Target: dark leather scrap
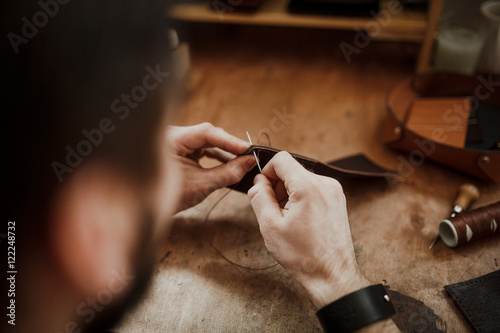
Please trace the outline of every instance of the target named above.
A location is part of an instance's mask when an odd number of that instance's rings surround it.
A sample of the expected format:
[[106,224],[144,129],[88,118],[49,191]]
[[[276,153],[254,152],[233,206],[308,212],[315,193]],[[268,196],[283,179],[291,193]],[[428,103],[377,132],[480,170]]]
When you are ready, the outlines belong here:
[[[389,171],[375,164],[363,155],[357,155],[333,161],[327,163],[323,163],[311,158],[295,154],[291,154],[302,166],[313,173],[337,179],[342,183],[342,180],[348,178],[356,178],[377,177],[382,178],[389,177],[395,174],[393,171]],[[279,150],[271,147],[258,145],[251,145],[243,155],[247,155],[256,153],[259,159],[260,164],[262,168],[266,165]],[[256,166],[249,170],[239,183],[229,187],[245,194],[253,185],[253,181],[255,177],[259,172],[258,167]]]
[[487,332],[496,333],[500,332],[500,269],[493,272],[471,280],[445,286],[445,289],[476,332],[487,333]]

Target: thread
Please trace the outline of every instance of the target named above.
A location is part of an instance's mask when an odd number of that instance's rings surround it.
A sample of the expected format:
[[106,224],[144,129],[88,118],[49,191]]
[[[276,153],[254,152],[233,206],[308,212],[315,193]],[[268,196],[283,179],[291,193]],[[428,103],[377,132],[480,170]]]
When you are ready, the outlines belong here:
[[490,205],[466,212],[444,220],[440,223],[439,230],[440,237],[447,246],[451,247],[455,247],[490,236],[491,235],[500,231],[500,201]]
[[[248,270],[257,271],[267,270],[272,268],[278,265],[277,262],[271,265],[262,267],[255,267],[245,266],[233,261],[223,254],[221,250],[220,250],[213,244],[211,240],[209,240],[209,245],[219,256],[230,264],[237,267]],[[210,208],[205,216],[204,225],[205,226],[208,224],[209,218],[212,212],[227,195],[234,190],[230,189],[217,199],[217,200]],[[270,146],[270,139],[267,133],[263,133],[269,144]],[[258,165],[260,170],[258,154],[255,157]],[[261,140],[261,137],[259,137],[258,144]],[[249,136],[249,138],[251,144],[251,140]],[[247,172],[251,171],[249,169]],[[249,135],[247,131],[248,137]]]

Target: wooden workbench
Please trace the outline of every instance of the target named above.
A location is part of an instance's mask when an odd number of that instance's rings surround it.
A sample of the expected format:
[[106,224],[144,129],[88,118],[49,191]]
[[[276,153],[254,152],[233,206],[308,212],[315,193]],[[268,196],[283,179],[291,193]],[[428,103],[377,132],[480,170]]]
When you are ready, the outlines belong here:
[[[348,32],[286,28],[226,26],[194,24],[191,32],[192,67],[186,96],[176,123],[186,125],[209,121],[244,139],[248,130],[254,139],[264,132],[269,134],[272,146],[326,161],[361,152],[386,168],[398,169],[406,155],[387,150],[380,144],[386,97],[393,86],[413,72],[414,54],[419,51],[412,45],[372,41],[347,63],[338,45],[342,42],[353,44],[354,33]],[[116,331],[123,332],[320,332],[312,305],[305,293],[279,265],[265,270],[248,270],[231,265],[212,248],[211,244],[232,261],[254,268],[267,267],[275,263],[266,251],[248,198],[240,193],[230,193],[213,211],[207,223],[204,218],[216,200],[228,190],[222,190],[211,195],[204,203],[175,217],[171,235],[158,262],[152,284],[142,303],[127,315]],[[345,183],[351,227],[359,266],[369,280],[389,287],[398,312],[393,320],[405,332],[466,332],[472,330],[444,290],[444,285],[469,279],[500,269],[500,235],[457,249],[449,249],[441,241],[429,250],[440,220],[448,216],[457,189],[463,182],[472,182],[480,188],[481,196],[474,206],[478,207],[500,200],[500,186],[487,184],[429,162],[403,170],[405,175],[394,182],[368,180]]]

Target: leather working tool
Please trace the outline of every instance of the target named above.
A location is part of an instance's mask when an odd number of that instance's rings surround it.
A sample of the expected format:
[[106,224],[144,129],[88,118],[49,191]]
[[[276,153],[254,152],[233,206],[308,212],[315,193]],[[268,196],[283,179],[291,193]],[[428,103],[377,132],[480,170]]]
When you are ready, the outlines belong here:
[[[459,187],[452,209],[450,216],[452,218],[468,209],[473,202],[479,198],[479,191],[475,185],[469,183],[465,183]],[[431,249],[440,238],[439,232],[438,234],[428,249]]]

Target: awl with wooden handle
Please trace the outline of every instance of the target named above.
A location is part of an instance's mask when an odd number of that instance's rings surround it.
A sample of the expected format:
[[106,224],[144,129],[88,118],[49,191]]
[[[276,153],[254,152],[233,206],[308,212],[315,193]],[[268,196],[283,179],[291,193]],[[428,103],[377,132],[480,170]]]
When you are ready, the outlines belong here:
[[[456,215],[461,213],[468,209],[472,204],[475,201],[479,198],[479,192],[478,188],[474,185],[469,183],[465,183],[459,187],[452,209],[450,217],[455,217]],[[431,249],[440,238],[439,234],[438,234],[428,249]]]

